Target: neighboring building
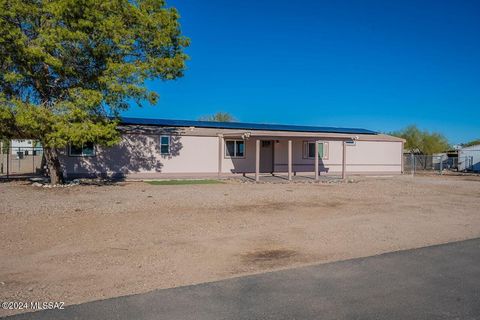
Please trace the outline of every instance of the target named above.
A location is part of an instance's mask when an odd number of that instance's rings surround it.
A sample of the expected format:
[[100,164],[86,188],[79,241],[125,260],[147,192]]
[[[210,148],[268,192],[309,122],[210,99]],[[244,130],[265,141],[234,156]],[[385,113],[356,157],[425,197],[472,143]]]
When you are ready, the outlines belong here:
[[480,172],[480,145],[472,145],[474,146],[464,147],[458,150],[458,171],[469,171]]
[[41,144],[33,140],[22,140],[14,139],[10,141],[10,146],[11,154],[16,156],[18,158],[22,158],[25,156],[38,155],[42,154],[43,150]]
[[292,174],[307,172],[321,174],[372,174],[400,174],[402,170],[402,161],[403,139],[363,129],[278,125],[225,122],[191,121],[151,119],[123,118],[119,128],[122,133],[122,141],[116,146],[109,148],[103,148],[86,143],[82,148],[71,147],[64,151],[61,160],[67,177],[71,178],[81,176],[121,176],[131,178],[160,178],[165,177],[222,175],[254,173],[257,180],[260,173],[289,173],[290,178]]

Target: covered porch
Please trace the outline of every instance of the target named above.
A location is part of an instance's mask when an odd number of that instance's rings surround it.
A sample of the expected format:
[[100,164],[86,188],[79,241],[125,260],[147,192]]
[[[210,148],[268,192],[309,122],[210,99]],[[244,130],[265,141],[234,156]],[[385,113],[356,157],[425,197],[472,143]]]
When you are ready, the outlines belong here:
[[[242,134],[219,135],[219,165],[218,172],[220,176],[226,171],[224,159],[230,155],[229,144],[234,139],[243,139],[244,143],[244,158],[240,159],[230,158],[233,165],[232,173],[240,173],[245,177],[258,182],[263,181],[276,180],[295,181],[299,180],[308,181],[317,181],[326,175],[332,176],[331,168],[338,177],[345,180],[347,173],[347,143],[351,143],[356,139],[350,135],[341,135],[329,136],[321,134],[314,135],[293,133],[289,135],[253,134],[246,132]],[[242,165],[234,165],[241,162]]]

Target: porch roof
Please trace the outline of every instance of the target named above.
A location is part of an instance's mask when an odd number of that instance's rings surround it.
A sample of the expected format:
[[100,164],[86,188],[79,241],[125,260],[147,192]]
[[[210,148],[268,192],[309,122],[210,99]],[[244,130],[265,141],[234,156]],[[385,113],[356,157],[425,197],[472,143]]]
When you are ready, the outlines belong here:
[[281,132],[263,131],[225,132],[219,133],[226,138],[231,137],[244,137],[257,138],[263,140],[269,139],[274,140],[304,139],[322,139],[345,140],[377,141],[404,142],[406,141],[404,139],[384,134],[355,134],[333,133],[325,133],[321,132],[317,133],[311,132]]

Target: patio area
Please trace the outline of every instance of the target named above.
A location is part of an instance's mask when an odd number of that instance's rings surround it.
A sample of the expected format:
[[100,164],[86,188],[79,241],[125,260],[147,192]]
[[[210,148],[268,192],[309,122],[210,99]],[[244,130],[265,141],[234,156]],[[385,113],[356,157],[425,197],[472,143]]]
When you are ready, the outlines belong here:
[[332,175],[319,175],[317,179],[314,173],[303,172],[301,173],[292,175],[290,181],[287,173],[259,174],[257,180],[254,173],[241,175],[236,175],[229,178],[229,180],[238,180],[244,182],[271,183],[314,183],[337,182],[341,182],[345,180],[339,174],[338,176]]

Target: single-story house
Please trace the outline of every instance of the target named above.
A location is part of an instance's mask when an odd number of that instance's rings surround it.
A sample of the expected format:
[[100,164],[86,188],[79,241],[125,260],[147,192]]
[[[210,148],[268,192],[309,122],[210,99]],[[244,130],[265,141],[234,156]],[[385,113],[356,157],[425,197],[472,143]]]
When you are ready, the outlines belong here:
[[122,134],[122,140],[118,145],[108,148],[87,144],[81,147],[72,146],[63,151],[61,159],[67,178],[83,176],[120,176],[129,178],[150,179],[184,176],[225,176],[239,174],[254,174],[256,181],[262,173],[283,173],[289,179],[296,173],[311,173],[316,177],[325,174],[332,175],[361,174],[365,175],[394,174],[402,174],[403,160],[402,155],[404,140],[399,138],[364,129],[229,122],[191,121],[158,119],[122,118],[119,128]]

